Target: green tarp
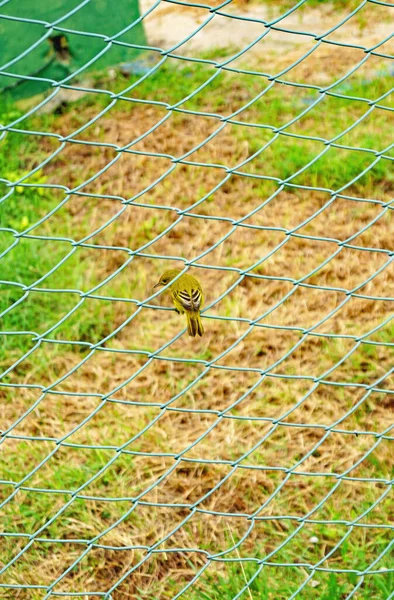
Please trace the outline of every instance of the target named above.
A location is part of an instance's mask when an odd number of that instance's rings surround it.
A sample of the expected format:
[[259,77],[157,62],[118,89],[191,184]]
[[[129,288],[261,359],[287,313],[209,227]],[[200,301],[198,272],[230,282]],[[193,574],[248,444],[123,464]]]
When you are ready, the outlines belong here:
[[[77,0],[11,0],[0,7],[0,70],[8,73],[38,78],[60,81],[70,77],[65,83],[72,85],[78,80],[78,71],[85,73],[87,68],[97,70],[107,66],[129,61],[135,58],[140,50],[114,43],[110,44],[102,38],[91,35],[92,33],[111,37],[126,29],[127,30],[115,40],[129,44],[145,45],[145,38],[142,24],[138,22],[139,14],[138,0],[85,0],[81,2]],[[40,93],[51,87],[52,83],[38,80],[28,81],[0,74],[0,91],[11,90],[14,96],[25,97]],[[98,60],[92,60],[99,55]]]

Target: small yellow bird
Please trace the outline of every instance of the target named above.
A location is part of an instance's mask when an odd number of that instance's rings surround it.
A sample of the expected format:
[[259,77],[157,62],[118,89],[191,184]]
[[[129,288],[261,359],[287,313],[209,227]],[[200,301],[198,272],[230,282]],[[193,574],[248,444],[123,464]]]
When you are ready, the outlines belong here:
[[[201,286],[198,280],[194,277],[187,274],[182,274],[170,287],[172,297],[176,311],[180,314],[186,313],[188,330],[188,334],[193,337],[197,335],[202,336],[204,331],[200,316],[200,311],[204,302],[204,298]],[[159,282],[154,287],[162,285],[166,285],[176,277],[182,271],[178,269],[173,269],[164,272],[160,278]]]

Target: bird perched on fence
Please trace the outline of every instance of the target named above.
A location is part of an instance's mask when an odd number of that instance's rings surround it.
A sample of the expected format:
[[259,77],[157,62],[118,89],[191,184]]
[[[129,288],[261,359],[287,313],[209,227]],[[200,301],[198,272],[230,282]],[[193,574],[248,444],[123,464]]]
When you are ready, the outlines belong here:
[[[171,294],[176,311],[180,314],[186,313],[187,320],[188,334],[193,337],[197,335],[202,336],[204,331],[200,316],[200,310],[203,306],[204,298],[201,286],[198,280],[194,277],[186,273],[182,275],[170,286]],[[160,278],[159,282],[154,287],[162,285],[167,285],[182,271],[178,269],[173,269],[164,272]]]

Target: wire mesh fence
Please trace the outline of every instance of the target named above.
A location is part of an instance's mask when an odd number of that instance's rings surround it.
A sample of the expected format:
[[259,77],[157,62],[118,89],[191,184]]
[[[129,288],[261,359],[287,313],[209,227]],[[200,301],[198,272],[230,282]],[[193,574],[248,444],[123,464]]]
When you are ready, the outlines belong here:
[[[389,131],[390,89],[371,97],[355,93],[349,82],[373,59],[391,62],[394,57],[387,48],[393,33],[370,46],[334,36],[370,8],[394,9],[392,3],[363,0],[321,33],[287,23],[309,6],[304,0],[266,21],[228,0],[215,6],[166,0],[152,5],[144,14],[113,35],[71,29],[67,21],[91,3],[85,0],[53,22],[17,13],[12,0],[3,1],[1,19],[41,30],[38,40],[1,67],[0,75],[12,82],[40,82],[50,90],[16,117],[9,110],[0,131],[3,143],[12,136],[44,138],[48,155],[26,171],[0,176],[4,189],[2,208],[14,200],[19,208],[35,195],[55,194],[56,201],[17,225],[2,220],[2,262],[28,241],[65,247],[64,255],[35,277],[34,246],[23,259],[34,267],[30,284],[2,268],[1,292],[18,294],[2,306],[4,349],[11,340],[29,340],[2,363],[0,384],[7,405],[28,394],[24,407],[1,431],[5,458],[8,444],[28,443],[40,448],[28,470],[16,463],[13,472],[6,460],[1,481],[4,553],[1,586],[6,597],[53,597],[152,598],[160,596],[149,590],[149,573],[136,590],[133,578],[156,557],[177,582],[159,597],[210,598],[271,597],[272,579],[286,579],[295,585],[274,597],[319,597],[319,576],[348,576],[348,587],[331,589],[331,597],[360,597],[372,576],[387,578],[377,597],[393,598],[392,525],[389,508],[379,522],[375,512],[391,501],[393,463],[385,449],[393,442],[392,426],[382,417],[377,430],[358,420],[359,410],[372,411],[371,398],[385,398],[386,414],[392,405],[392,340],[389,327],[393,316],[390,271],[394,258],[394,250],[373,236],[366,244],[361,237],[380,223],[388,233],[394,200],[354,192],[356,184],[393,161],[392,146],[381,142]],[[207,334],[216,326],[234,328],[217,352],[193,355],[193,346],[181,355],[186,330],[180,320],[174,320],[176,333],[164,341],[155,314],[169,320],[173,309],[157,303],[161,291],[125,297],[106,293],[109,284],[124,273],[151,288],[156,281],[141,282],[140,270],[132,266],[140,259],[161,268],[170,262],[212,284],[202,316]],[[82,66],[58,80],[18,72],[26,57],[53,35],[77,36],[102,42],[102,48]],[[122,37],[164,5],[200,11],[202,16],[188,35],[168,49],[123,41]],[[78,79],[115,45],[151,53],[156,58],[118,92]],[[39,131],[23,126],[66,90],[106,102],[66,135],[51,125]],[[219,18],[236,26],[259,25],[261,33],[224,59],[182,52],[183,47]],[[165,168],[154,176],[130,197],[88,188],[125,156],[163,161]],[[160,69],[171,60],[208,69],[199,81],[176,102],[140,97],[139,90],[159,76]],[[88,439],[75,443],[75,435],[88,429],[102,410],[111,405],[144,412],[133,435],[118,444]],[[106,122],[122,103],[147,111],[154,107],[164,112],[142,132],[119,141],[83,138],[92,127]],[[211,129],[182,153],[136,147],[150,136],[162,137],[161,128],[176,115],[209,121]],[[278,70],[265,71],[238,63],[275,33],[311,41],[311,46]],[[102,223],[73,238],[73,213],[67,236],[38,231],[74,199],[106,201]],[[294,70],[323,48],[356,52],[358,58],[328,85],[292,80]],[[222,75],[258,80],[252,97],[241,99],[236,110],[206,111],[184,105],[209,93]],[[329,138],[291,129],[329,100],[361,105],[363,111]],[[216,151],[216,161],[199,160],[197,155],[230,128],[253,128],[263,141],[230,167]],[[296,113],[279,126],[265,120],[243,120],[243,114],[278,88],[310,94],[302,106],[294,100]],[[298,182],[331,152],[352,152],[368,159],[345,181],[326,185]],[[171,186],[164,202],[143,200],[182,168],[218,174],[214,184],[200,194],[200,181],[190,180],[193,199],[180,208],[172,199]],[[162,228],[143,243],[130,239],[125,243],[97,241],[102,233],[121,220],[130,209],[154,216]],[[82,146],[102,153],[93,174],[73,185],[42,176],[67,148],[83,166]],[[241,214],[227,210],[217,215],[211,200],[235,179],[273,186],[253,204],[245,200]],[[70,347],[75,361],[56,377],[32,383],[22,366],[43,350]],[[191,257],[186,249],[173,254],[150,250],[175,234],[187,221],[194,227],[226,225],[212,244],[199,239]],[[252,221],[283,197],[284,192],[324,196],[324,200],[291,225],[278,214],[273,220]],[[55,298],[55,318],[49,327],[26,328],[7,319],[36,295]],[[305,163],[280,178],[254,164],[268,155],[277,142],[291,139]],[[54,287],[46,283],[63,268],[74,270],[81,249],[94,252],[97,278],[93,286],[85,286],[83,265],[80,287]],[[269,283],[286,286],[269,306],[259,302],[251,315],[240,314],[235,303],[223,314],[214,311],[236,292],[250,292],[251,281],[258,283],[260,301]],[[106,331],[96,340],[59,338],[55,333],[73,319],[83,323],[90,300],[98,304],[92,321],[106,320]],[[284,553],[294,540],[317,525],[337,532],[318,559],[301,548],[289,559]],[[282,309],[291,314],[293,297],[299,293],[324,293],[328,308],[306,326],[300,313],[270,321]],[[95,463],[77,467],[81,475],[69,487],[61,475],[56,483],[56,457],[64,451],[103,453]],[[86,407],[64,434],[42,434],[39,410],[61,412],[76,400]],[[285,364],[310,342],[346,344],[338,354],[329,346],[330,363],[316,375],[313,364],[300,360],[288,370]],[[102,353],[110,356],[116,376],[97,390],[93,381],[73,392],[76,379]],[[328,485],[309,509],[297,514],[287,505],[274,504],[292,484],[308,497],[312,478]],[[354,513],[342,504],[337,515],[322,512],[346,485],[375,491]],[[355,302],[384,306],[383,310],[364,308],[364,332],[332,327],[333,319]],[[259,393],[267,396],[267,386],[289,385],[291,402],[264,405],[264,410],[244,414],[240,408]],[[350,537],[361,532],[365,537],[382,535],[377,552],[358,567],[348,548]],[[342,239],[332,234],[331,217],[341,202],[353,204],[356,229]],[[132,335],[123,345],[110,344],[142,318],[157,327],[155,350]],[[113,486],[91,487],[126,460],[131,478],[140,481],[138,491]],[[250,258],[242,267],[221,261],[221,250],[242,231]],[[341,278],[342,285],[312,279],[349,251],[358,256]],[[292,242],[303,243],[286,272],[271,274],[263,268]],[[359,144],[341,143],[346,136],[361,130],[380,113],[388,127]],[[175,474],[189,468],[188,484],[197,494],[184,491],[170,501],[160,493]],[[341,456],[326,470],[310,463],[334,437],[341,441]],[[308,445],[299,439],[296,453],[276,455],[272,446],[307,429],[316,435]],[[25,572],[43,558],[69,547],[53,575]],[[329,249],[316,254],[313,267],[296,277],[296,264],[311,241]],[[167,417],[169,421],[167,437],[155,447],[133,446]],[[94,511],[89,505],[119,505],[116,517],[95,529]],[[198,434],[185,436],[173,452],[174,426],[199,418]],[[30,531],[27,523],[38,497],[55,499]],[[335,413],[318,393],[324,388],[329,395],[349,394],[351,401]],[[214,498],[236,496],[245,476],[251,482],[250,499],[223,505]],[[132,312],[120,322],[108,318],[103,305],[126,303]],[[85,508],[86,536],[73,535],[73,512],[78,503]],[[178,404],[207,380],[209,402]],[[103,253],[120,252],[123,258],[102,278],[100,269]],[[356,357],[377,350],[377,368],[363,380],[363,363]],[[165,510],[169,529],[146,530],[150,515]],[[195,522],[206,518],[222,524],[221,537],[212,543],[208,529]],[[99,551],[105,552],[108,585],[98,582],[101,562],[85,562]],[[131,542],[105,542],[122,524],[131,529]],[[249,342],[256,346],[254,359],[238,362],[233,357]],[[211,572],[214,586],[227,578],[234,582],[219,597],[204,577]],[[251,252],[255,232],[270,237],[270,247]],[[148,460],[162,461],[155,477],[140,480]],[[259,347],[253,335],[273,334],[271,352]],[[203,490],[198,486],[212,466],[219,470]],[[356,442],[358,455],[341,469],[346,453]],[[78,299],[63,311],[59,298],[72,295]],[[154,382],[145,388],[144,378],[151,367],[156,368]],[[210,377],[221,377],[219,407],[213,400],[218,391]],[[358,214],[366,205],[375,211],[359,224]],[[35,433],[19,429],[31,418],[37,423]],[[232,277],[222,289],[214,283],[221,274]],[[320,402],[328,418],[313,414],[313,405]],[[304,153],[303,142],[317,144],[315,154]],[[273,538],[265,550],[257,545],[266,534]],[[323,219],[319,235],[306,228]],[[279,344],[280,335],[293,335],[286,348]],[[345,318],[357,324],[362,318],[357,311]],[[50,371],[51,353],[44,356],[44,371]],[[228,427],[233,431],[215,439],[212,434]],[[385,463],[381,471],[367,470],[378,461]],[[181,544],[186,530],[195,544]],[[378,294],[373,287],[379,277],[385,278]],[[130,525],[130,519],[141,510],[142,520]],[[298,412],[312,404],[306,420]],[[346,560],[331,563],[343,549]],[[188,371],[179,378],[173,369],[179,367]],[[372,257],[368,274],[360,267]],[[333,292],[338,299],[333,307],[328,299]],[[191,135],[181,122],[180,135]],[[257,587],[264,575],[266,588]]]

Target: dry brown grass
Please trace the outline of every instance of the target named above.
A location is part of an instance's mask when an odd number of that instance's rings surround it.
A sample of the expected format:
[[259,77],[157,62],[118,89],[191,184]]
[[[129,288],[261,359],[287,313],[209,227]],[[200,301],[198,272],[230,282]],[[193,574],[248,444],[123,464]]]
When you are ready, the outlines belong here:
[[[115,528],[100,538],[81,562],[62,579],[57,589],[66,592],[107,590],[135,565],[136,569],[113,594],[113,599],[172,598],[207,560],[203,552],[216,553],[233,546],[229,530],[238,541],[250,526],[245,513],[274,519],[258,521],[238,550],[241,557],[264,558],[296,531],[296,519],[306,517],[330,521],[354,519],[377,500],[386,487],[382,483],[345,480],[324,502],[341,474],[359,478],[390,479],[393,464],[388,440],[383,439],[371,455],[362,460],[377,440],[374,435],[353,435],[352,431],[381,432],[391,425],[392,395],[375,390],[356,408],[366,391],[356,385],[371,386],[389,371],[392,360],[391,347],[361,344],[349,358],[339,363],[356,342],[308,335],[298,347],[302,328],[315,327],[316,333],[361,336],[390,316],[392,302],[378,299],[393,296],[394,273],[391,266],[358,291],[376,299],[352,298],[320,326],[315,326],[346,298],[345,292],[361,284],[387,262],[387,254],[345,248],[324,267],[314,272],[338,248],[337,243],[355,234],[382,211],[381,205],[340,198],[297,231],[314,239],[286,236],[282,231],[239,227],[226,239],[230,223],[186,216],[175,228],[147,248],[146,253],[192,259],[211,248],[194,269],[211,304],[239,278],[235,270],[251,267],[287,238],[287,242],[207,312],[203,339],[179,338],[152,360],[145,354],[115,354],[102,347],[89,360],[57,384],[88,352],[77,347],[58,352],[55,345],[45,343],[11,373],[12,383],[54,387],[14,429],[5,443],[1,479],[19,481],[55,448],[55,440],[67,435],[68,446],[60,445],[52,457],[25,482],[26,487],[65,491],[57,494],[22,489],[2,510],[7,529],[33,534],[64,506],[71,492],[86,484],[115,454],[115,449],[127,444],[116,460],[79,493],[86,497],[73,501],[6,573],[4,582],[49,585],[78,558],[87,545],[76,541],[98,537],[130,509],[131,501],[107,502],[103,499],[140,497],[143,502]],[[91,243],[135,250],[152,241],[178,218],[175,211],[130,205],[114,222],[94,237]],[[130,198],[150,184],[171,166],[169,159],[126,154],[82,191]],[[178,165],[172,173],[139,200],[144,203],[186,209],[220,182],[225,175],[222,169]],[[176,335],[184,324],[174,312],[145,308],[106,345],[112,349],[156,352]],[[246,221],[247,225],[293,229],[315,214],[330,199],[327,193],[288,188]],[[234,174],[209,200],[192,210],[194,214],[242,219],[260,204],[276,187]],[[175,114],[134,149],[180,156],[208,137],[219,124],[212,119]],[[113,111],[78,137],[84,140],[122,145],[144,133],[165,114],[161,108],[137,106]],[[73,196],[61,211],[34,233],[54,236],[69,220],[78,240],[100,227],[122,207],[118,200]],[[116,154],[112,149],[70,143],[45,169],[50,182],[75,187],[105,166]],[[170,260],[137,256],[116,278],[117,296],[144,301],[163,269],[181,264]],[[189,159],[233,166],[251,155],[250,139],[236,137],[236,126],[230,126]],[[315,562],[329,552],[347,531],[345,524],[327,524],[317,558],[307,540],[319,529],[309,522],[290,545],[272,560]],[[70,280],[69,288],[88,289],[118,269],[127,258],[123,251],[80,248],[77,254],[85,266],[83,282]],[[366,518],[371,529],[354,528],[353,545],[366,547],[365,568],[389,539],[384,529],[378,546],[372,525],[385,524],[391,507],[382,501]],[[40,397],[40,389],[4,388],[3,429],[10,426]],[[393,250],[391,210],[352,241],[354,245]],[[345,194],[388,201],[393,182],[385,179],[351,187]],[[100,110],[89,106],[58,118],[55,131],[66,136]],[[323,74],[318,84],[331,75],[323,54],[303,63],[297,72],[304,81],[317,70]],[[103,333],[111,333],[135,312],[135,306],[120,300]],[[3,538],[5,562],[11,560],[27,543],[26,538]],[[161,408],[204,371],[204,362],[178,362],[178,358],[215,362],[206,375],[165,409]],[[334,48],[335,64],[345,71],[353,61],[353,53]],[[338,552],[325,562],[332,568],[348,568],[352,560]],[[45,593],[19,591],[7,598],[39,600]],[[304,279],[305,284],[338,288],[330,291],[296,285],[280,278]],[[256,319],[278,306],[244,337],[249,325],[239,319]],[[226,565],[215,562],[208,567],[213,577],[227,573]],[[88,299],[75,317],[82,320],[98,300]],[[392,342],[390,326],[370,339]],[[48,154],[54,150],[54,141],[43,139],[40,148]],[[246,101],[235,88],[232,110]],[[156,300],[159,308],[171,306],[167,295]],[[248,114],[258,120],[262,108],[255,105]],[[1,486],[2,498],[8,498],[13,486]],[[325,437],[325,429],[338,420],[337,429]],[[146,548],[158,543],[158,551],[147,557]],[[111,283],[96,293],[111,296]],[[334,368],[317,387],[312,382]],[[231,478],[232,463],[243,459]],[[391,389],[388,377],[378,387]],[[56,273],[45,287],[56,286]],[[241,371],[219,369],[215,366],[237,367]],[[189,511],[194,504],[207,513]],[[237,518],[213,513],[239,513]],[[286,469],[296,468],[286,481]],[[164,544],[159,541],[176,529]],[[50,540],[65,539],[64,545]],[[293,519],[274,518],[285,514]]]

